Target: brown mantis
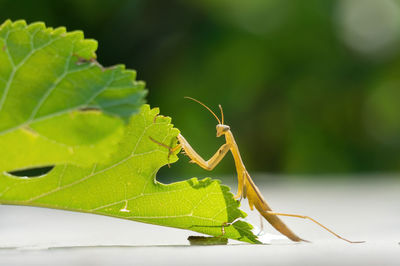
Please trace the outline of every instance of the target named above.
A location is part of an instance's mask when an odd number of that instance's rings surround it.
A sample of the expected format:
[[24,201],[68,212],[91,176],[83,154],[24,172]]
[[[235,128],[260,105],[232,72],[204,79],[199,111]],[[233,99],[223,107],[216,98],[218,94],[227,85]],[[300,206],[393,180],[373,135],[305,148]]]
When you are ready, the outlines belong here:
[[[206,161],[195,151],[184,137],[180,134],[177,136],[179,143],[176,147],[172,148],[151,138],[150,139],[160,145],[169,149],[170,154],[180,148],[182,148],[191,161],[189,162],[198,164],[201,167],[210,171],[214,169],[230,150],[233,156],[238,177],[238,191],[235,197],[237,199],[247,198],[251,211],[255,207],[264,218],[278,231],[294,242],[306,241],[292,232],[278,216],[286,216],[307,219],[313,222],[339,238],[350,243],[361,243],[365,241],[351,241],[342,237],[309,216],[276,212],[271,209],[248,173],[243,162],[237,145],[229,126],[224,124],[224,116],[222,108],[220,104],[219,107],[221,114],[221,121],[218,117],[210,108],[201,102],[191,97],[184,97],[200,104],[208,110],[215,117],[218,122],[216,129],[217,133],[216,134],[217,137],[225,136],[226,143],[222,145],[212,157]],[[224,232],[223,227],[231,224],[227,223],[222,227],[222,232]]]

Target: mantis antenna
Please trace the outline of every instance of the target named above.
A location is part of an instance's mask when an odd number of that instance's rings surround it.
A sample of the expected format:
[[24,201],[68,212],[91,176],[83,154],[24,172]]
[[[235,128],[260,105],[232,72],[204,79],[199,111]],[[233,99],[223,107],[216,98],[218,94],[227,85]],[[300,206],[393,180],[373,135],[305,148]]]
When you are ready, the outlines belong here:
[[[184,98],[192,100],[200,104],[204,107],[210,112],[212,113],[217,120],[220,125],[221,123],[221,121],[220,120],[212,110],[207,106],[203,103],[198,100],[191,97],[189,97],[185,96]],[[223,114],[222,116],[222,122],[223,120]],[[222,123],[223,125],[223,122]]]
[[221,105],[219,103],[219,107],[221,114],[222,124],[224,124],[224,115],[223,110]]

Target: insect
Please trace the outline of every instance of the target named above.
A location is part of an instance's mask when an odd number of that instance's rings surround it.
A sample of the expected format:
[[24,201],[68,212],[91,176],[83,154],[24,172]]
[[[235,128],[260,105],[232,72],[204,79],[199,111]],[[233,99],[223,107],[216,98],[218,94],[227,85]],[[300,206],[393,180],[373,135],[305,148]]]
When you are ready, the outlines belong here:
[[[286,224],[277,216],[284,216],[308,219],[326,230],[335,236],[350,243],[361,243],[365,241],[351,241],[342,237],[331,230],[314,219],[308,216],[296,214],[292,214],[277,212],[273,211],[268,204],[255,184],[247,171],[240,154],[238,146],[232,133],[229,126],[224,124],[224,116],[221,104],[219,107],[221,114],[221,121],[218,117],[210,108],[203,103],[191,97],[184,97],[200,104],[208,110],[216,119],[218,123],[216,126],[216,137],[224,136],[226,141],[209,160],[205,160],[194,150],[186,139],[180,134],[177,136],[179,143],[177,146],[172,148],[151,138],[150,139],[160,145],[168,148],[171,154],[178,149],[182,148],[187,156],[191,159],[190,163],[195,163],[205,169],[210,171],[214,169],[230,150],[234,159],[238,180],[238,190],[235,199],[240,200],[244,198],[247,198],[251,210],[257,209],[260,214],[278,231],[293,241],[297,242],[304,241],[308,242],[298,236],[287,227]],[[223,226],[222,231],[224,231]]]

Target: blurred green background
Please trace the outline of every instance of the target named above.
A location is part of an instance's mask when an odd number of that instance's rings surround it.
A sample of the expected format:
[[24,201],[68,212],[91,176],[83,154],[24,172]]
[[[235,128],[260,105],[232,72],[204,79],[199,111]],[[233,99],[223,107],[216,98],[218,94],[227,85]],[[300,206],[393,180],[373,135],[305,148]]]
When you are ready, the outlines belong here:
[[[160,107],[163,115],[171,116],[174,124],[201,155],[208,159],[224,141],[215,137],[215,119],[199,105],[183,98],[189,96],[199,99],[216,111],[219,103],[224,107],[226,123],[230,125],[250,173],[265,172],[296,175],[347,174],[386,172],[399,172],[400,165],[400,0],[312,0],[306,1],[294,0],[209,0],[187,1],[123,0],[115,1],[81,0],[58,1],[46,0],[27,1],[17,0],[0,0],[0,19],[25,19],[29,22],[44,21],[49,27],[66,26],[68,30],[84,30],[86,37],[99,40],[98,59],[105,66],[122,63],[138,71],[138,79],[145,80],[149,89],[148,102],[154,107]],[[160,176],[179,177],[234,174],[233,158],[229,155],[211,174],[192,164],[184,157],[170,168],[163,168]]]

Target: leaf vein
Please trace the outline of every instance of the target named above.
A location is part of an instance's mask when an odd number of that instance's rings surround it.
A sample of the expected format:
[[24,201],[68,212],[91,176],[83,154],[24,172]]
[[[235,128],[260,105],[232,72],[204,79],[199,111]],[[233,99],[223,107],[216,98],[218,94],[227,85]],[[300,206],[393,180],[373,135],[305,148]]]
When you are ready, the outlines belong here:
[[[10,60],[12,61],[13,69],[12,73],[10,75],[4,91],[2,96],[0,100],[0,113],[5,103],[5,102],[15,74],[20,67],[24,64],[25,64],[28,59],[34,54],[38,51],[50,45],[56,41],[57,40],[61,39],[63,37],[59,37],[51,40],[45,44],[33,50],[27,54],[23,60],[17,65],[15,65],[11,58]],[[7,44],[8,33],[6,36],[5,41]],[[8,47],[6,47],[6,51],[8,51]]]

